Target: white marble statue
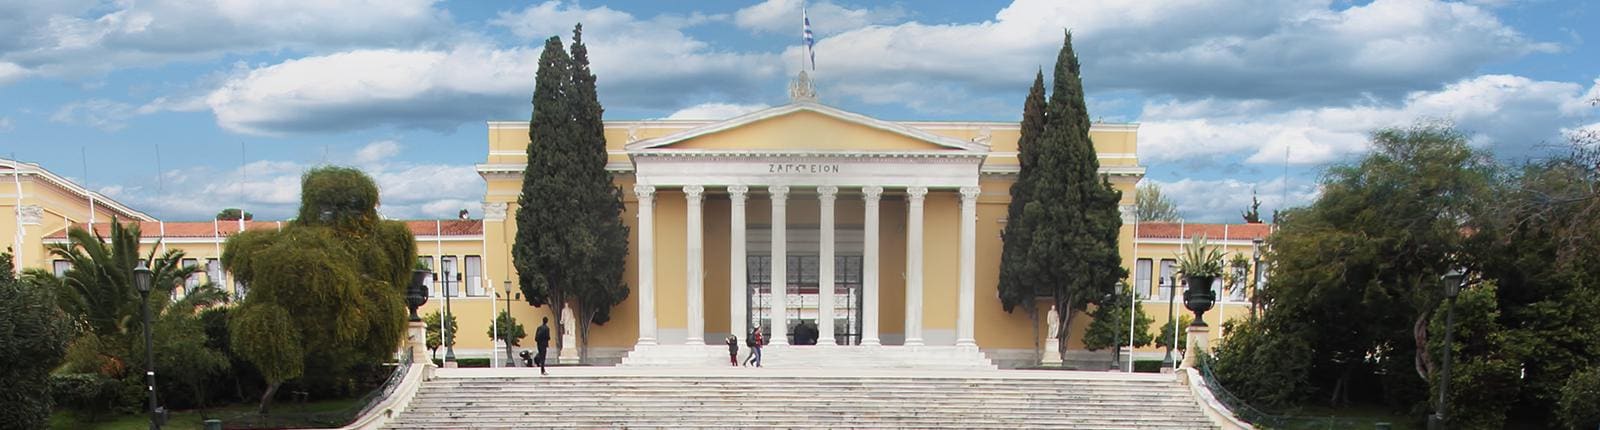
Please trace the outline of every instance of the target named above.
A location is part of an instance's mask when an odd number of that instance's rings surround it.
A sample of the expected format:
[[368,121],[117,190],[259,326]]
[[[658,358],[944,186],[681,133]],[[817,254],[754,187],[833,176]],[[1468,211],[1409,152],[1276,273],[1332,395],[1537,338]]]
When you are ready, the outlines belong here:
[[1047,339],[1057,339],[1059,336],[1059,314],[1055,306],[1053,304],[1047,314],[1048,334]]
[[561,313],[562,331],[562,347],[559,352],[558,357],[558,362],[564,364],[574,364],[579,362],[578,347],[575,335],[577,323],[570,305],[564,305]]

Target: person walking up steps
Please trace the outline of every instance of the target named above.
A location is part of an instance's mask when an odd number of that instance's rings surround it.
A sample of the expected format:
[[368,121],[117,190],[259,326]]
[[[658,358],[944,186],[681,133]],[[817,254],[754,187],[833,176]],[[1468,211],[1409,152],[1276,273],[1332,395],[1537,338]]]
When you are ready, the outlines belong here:
[[549,317],[544,317],[541,326],[537,328],[535,339],[537,349],[537,353],[534,360],[540,369],[541,375],[547,375],[545,364],[548,346],[550,339],[550,331],[548,325]]
[[748,366],[753,363],[756,367],[761,367],[761,354],[763,346],[764,337],[762,336],[760,327],[757,327],[752,330],[752,334],[747,339],[747,345],[750,347],[751,351],[744,364]]
[[725,342],[728,346],[730,357],[730,365],[734,366],[738,366],[739,364],[737,357],[738,349],[736,336],[731,334],[726,337]]

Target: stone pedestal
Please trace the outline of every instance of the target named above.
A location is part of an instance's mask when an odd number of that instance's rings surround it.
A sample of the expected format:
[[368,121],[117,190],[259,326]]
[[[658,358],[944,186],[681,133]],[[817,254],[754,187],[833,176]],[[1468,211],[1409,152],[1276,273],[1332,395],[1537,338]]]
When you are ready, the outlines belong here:
[[425,344],[426,338],[425,323],[420,321],[413,321],[408,323],[406,348],[409,349],[412,363],[432,363]]
[[575,340],[568,338],[564,338],[563,341],[566,346],[560,349],[557,362],[560,364],[578,364],[580,361],[578,353],[578,348]]
[[1184,350],[1183,357],[1180,368],[1194,368],[1197,364],[1197,351],[1206,349],[1206,344],[1209,334],[1209,326],[1194,326],[1192,325],[1187,328],[1186,349]]
[[1058,367],[1063,364],[1063,358],[1059,349],[1059,339],[1053,337],[1046,340],[1046,342],[1041,361],[1041,365],[1046,366],[1053,366]]

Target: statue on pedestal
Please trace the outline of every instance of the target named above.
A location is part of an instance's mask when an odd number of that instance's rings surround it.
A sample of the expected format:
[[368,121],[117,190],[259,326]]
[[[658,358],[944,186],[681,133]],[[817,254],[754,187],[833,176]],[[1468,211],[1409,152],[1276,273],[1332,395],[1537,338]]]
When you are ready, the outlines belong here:
[[1041,360],[1041,364],[1047,366],[1060,366],[1063,362],[1063,358],[1060,352],[1059,336],[1060,332],[1059,322],[1060,315],[1053,303],[1047,314],[1047,321],[1048,333],[1046,339],[1046,345]]
[[558,362],[562,364],[575,364],[579,362],[578,348],[575,333],[577,322],[570,305],[564,305],[561,314],[562,331],[561,336],[562,346],[559,353]]

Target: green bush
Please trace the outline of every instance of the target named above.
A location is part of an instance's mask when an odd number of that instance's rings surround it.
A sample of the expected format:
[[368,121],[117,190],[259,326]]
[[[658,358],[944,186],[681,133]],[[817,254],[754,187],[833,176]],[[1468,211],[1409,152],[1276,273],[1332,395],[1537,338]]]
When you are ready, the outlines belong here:
[[1600,427],[1600,370],[1588,369],[1572,374],[1561,389],[1561,396],[1557,409],[1558,417],[1571,428],[1583,429]]
[[91,373],[69,374],[51,375],[49,382],[50,395],[56,405],[76,411],[95,422],[103,414],[118,412],[136,408],[143,400],[143,386],[136,386],[117,379]]
[[1134,372],[1155,373],[1159,373],[1162,366],[1163,360],[1135,360],[1133,363]]
[[[458,358],[456,361],[458,367],[465,368],[487,368],[491,366],[491,359],[487,358]],[[436,366],[443,367],[444,363],[442,359],[436,359],[434,362]]]

